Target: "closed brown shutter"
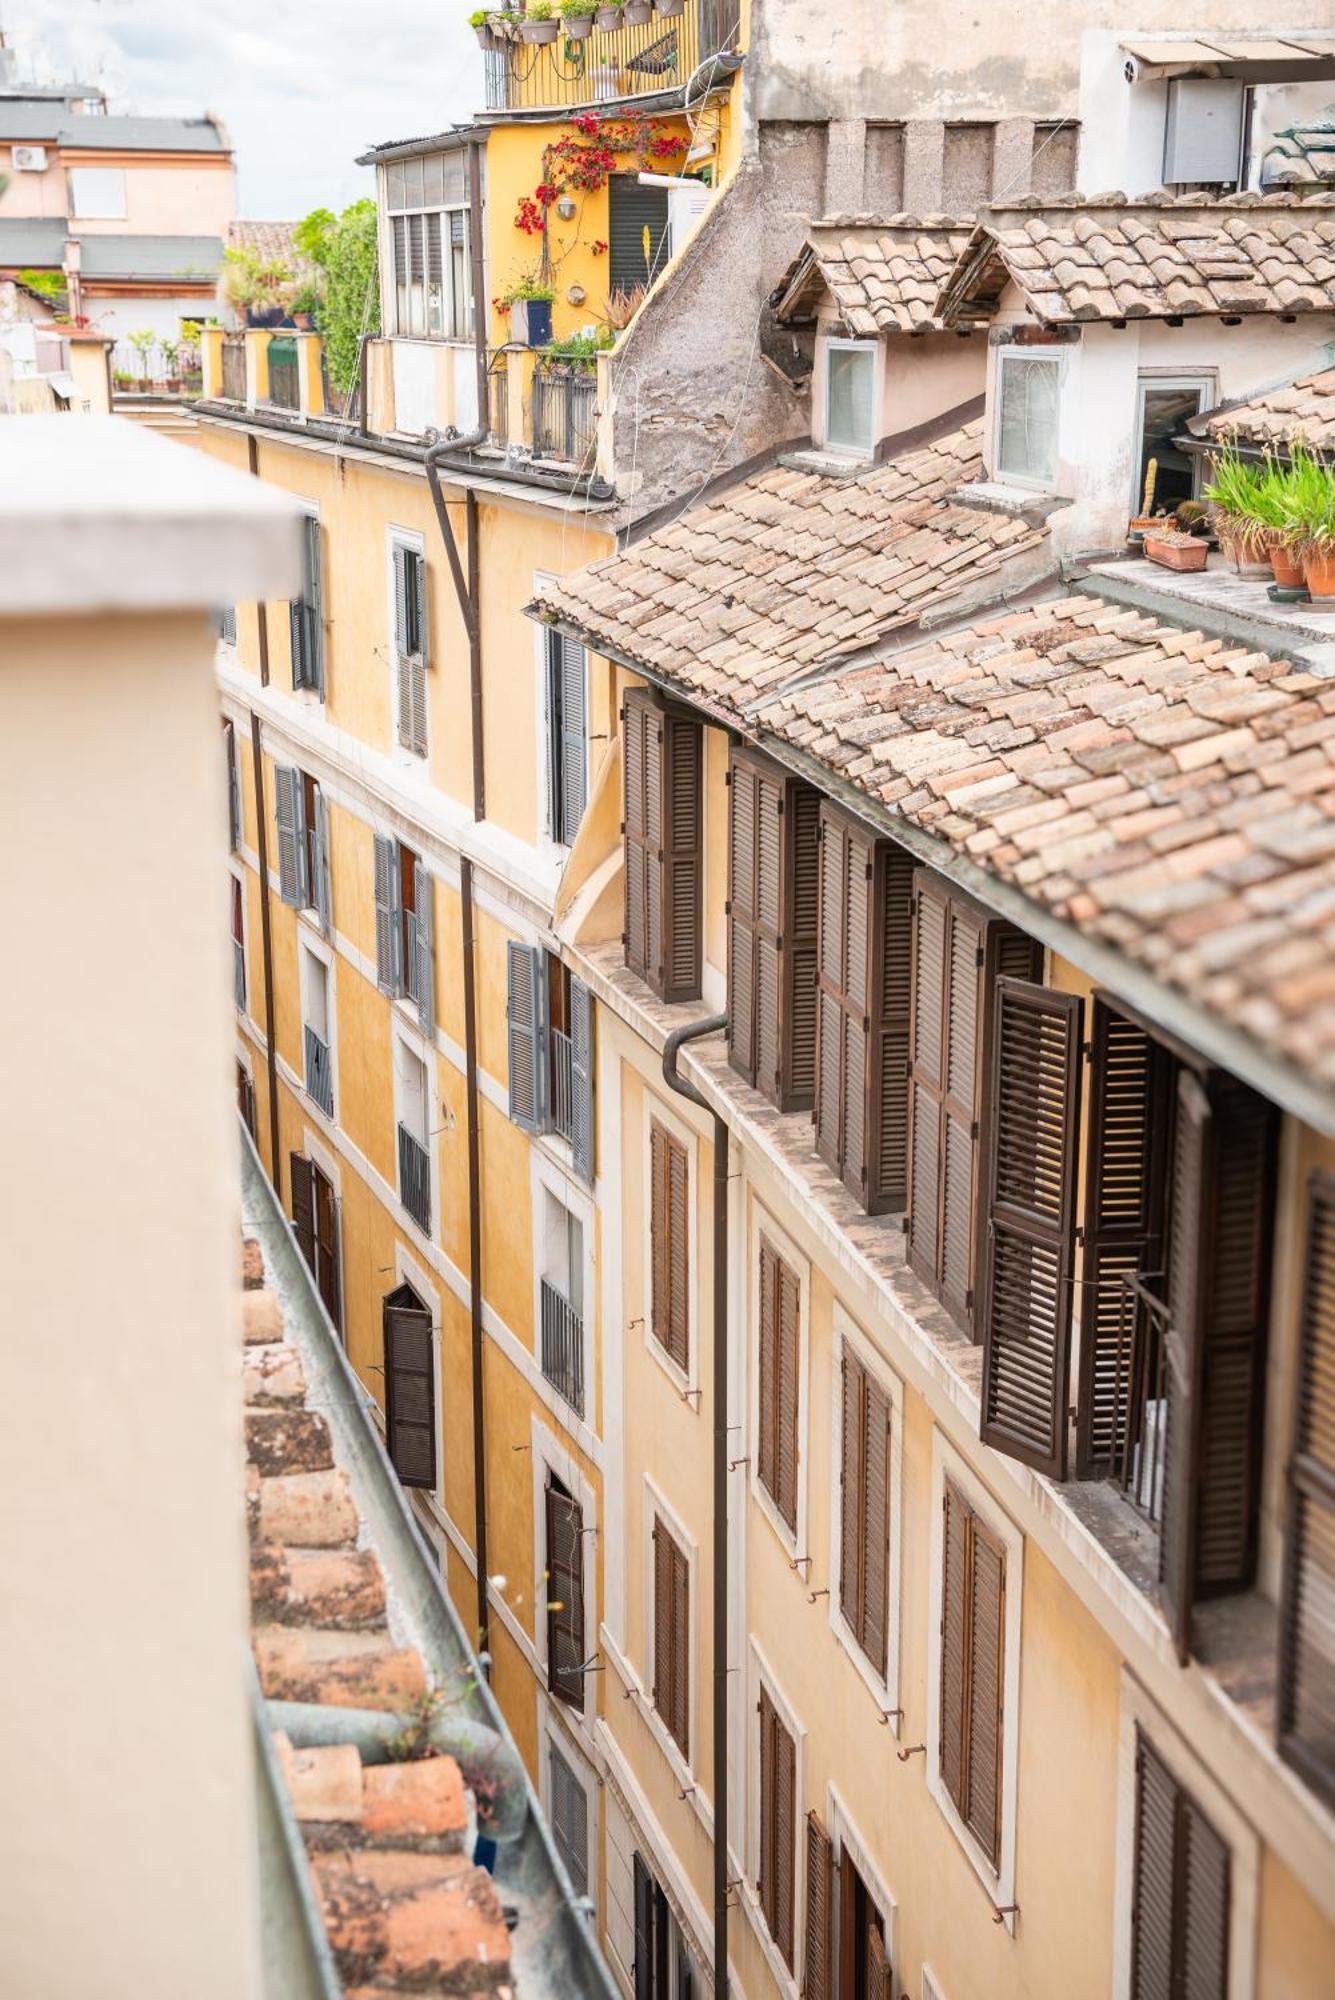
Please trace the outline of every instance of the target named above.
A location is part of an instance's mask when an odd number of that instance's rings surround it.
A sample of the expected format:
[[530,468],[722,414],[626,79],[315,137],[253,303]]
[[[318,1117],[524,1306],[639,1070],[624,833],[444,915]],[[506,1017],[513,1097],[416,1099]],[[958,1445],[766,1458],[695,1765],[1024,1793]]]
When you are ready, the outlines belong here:
[[650,1125],[650,1192],[651,1333],[673,1362],[684,1372],[689,1368],[689,1175],[686,1149],[665,1127],[652,1118]]
[[878,1675],[885,1676],[887,1663],[890,1454],[890,1405],[888,1397],[846,1346],[842,1358],[841,1417],[841,1514],[840,1609],[853,1634]]
[[818,794],[756,753],[735,749],[729,771],[730,813],[728,930],[729,944],[729,1055],[733,1067],[782,1110],[809,1109],[814,1091],[815,953]]
[[547,1591],[548,1689],[582,1712],[584,1705],[584,1646],[583,1512],[564,1485],[549,1472],[545,1495]]
[[1289,1486],[1281,1622],[1278,1734],[1280,1752],[1329,1803],[1335,1806],[1335,1176],[1318,1171],[1309,1182],[1305,1280],[1300,1323],[1292,1453],[1288,1471]]
[[780,1720],[768,1693],[762,1687],[759,1703],[760,1727],[760,1898],[762,1911],[772,1939],[790,1970],[794,1964],[794,1927],[796,1808],[795,1744]]
[[868,1208],[871,1214],[905,1210],[908,1190],[909,1047],[910,1043],[912,861],[905,851],[887,842],[878,842],[876,860],[871,993],[873,998],[869,1068],[871,1078],[869,1192]]
[[702,968],[703,786],[703,743],[701,723],[694,717],[664,704],[646,688],[628,689],[622,711],[624,742],[625,945],[627,965],[668,1002],[699,998]]
[[388,1455],[403,1485],[432,1488],[436,1485],[436,1437],[432,1323],[430,1314],[409,1286],[404,1284],[385,1299],[383,1309],[383,1359],[386,1395],[386,1432]]
[[689,1569],[687,1556],[662,1521],[654,1519],[654,1705],[684,1757],[690,1756],[689,1720],[690,1650],[689,1627]]
[[832,1959],[833,1845],[814,1809],[806,1817],[806,1902],[803,1961],[802,2000],[834,2000]]
[[333,1325],[338,1332],[342,1333],[341,1287],[337,1202],[333,1186],[318,1169],[311,1169],[314,1192],[316,1268],[317,1288]]
[[865,1371],[846,1345],[841,1361],[841,1501],[840,1610],[853,1632],[860,1636],[863,1626],[862,1527],[865,1515],[862,1431]]
[[1172,1128],[1171,1061],[1162,1045],[1141,1025],[1095,995],[1092,1014],[1088,1158],[1086,1183],[1076,1470],[1079,1477],[1107,1476],[1127,1432],[1132,1388],[1126,1371],[1131,1311],[1123,1274],[1159,1274],[1163,1269],[1163,1215],[1167,1137]]
[[1136,1733],[1136,1813],[1131,1924],[1131,2000],[1227,2000],[1231,1860],[1227,1846],[1190,1794],[1181,1786],[1141,1730]]
[[1168,1288],[1169,1324],[1166,1340],[1166,1394],[1163,1513],[1159,1555],[1160,1596],[1181,1661],[1189,1654],[1196,1560],[1199,1439],[1203,1345],[1200,1335],[1202,1241],[1205,1233],[1211,1112],[1206,1092],[1195,1075],[1186,1070],[1179,1074],[1172,1165],[1172,1252]]
[[940,1765],[942,1781],[962,1817],[996,1870],[1000,1864],[1003,1792],[1002,1773],[1004,1719],[1005,1549],[949,1479],[945,1480],[941,1636]]
[[290,1156],[290,1174],[292,1194],[293,1228],[298,1246],[313,1276],[317,1265],[316,1244],[314,1169],[312,1163],[304,1157],[294,1152]]
[[1074,1216],[1078,1147],[1082,1005],[1079,997],[1002,976],[997,982],[987,1138],[988,1238],[982,1324],[984,1351],[980,1434],[983,1441],[1061,1480],[1066,1476]]
[[762,1234],[760,1241],[759,1303],[759,1402],[758,1475],[790,1531],[796,1532],[799,1440],[799,1333],[800,1287],[796,1274]]

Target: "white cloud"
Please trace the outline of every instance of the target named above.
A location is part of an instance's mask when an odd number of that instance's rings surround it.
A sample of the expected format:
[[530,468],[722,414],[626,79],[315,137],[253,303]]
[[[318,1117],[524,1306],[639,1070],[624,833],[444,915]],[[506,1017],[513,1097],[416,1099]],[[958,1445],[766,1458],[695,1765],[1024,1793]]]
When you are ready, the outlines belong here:
[[54,83],[76,77],[103,86],[115,111],[198,115],[207,109],[223,117],[238,158],[238,213],[262,218],[296,218],[319,204],[336,208],[370,190],[370,175],[353,160],[368,144],[429,133],[466,120],[482,103],[481,61],[462,6],[439,0],[288,0],[228,0],[213,9],[182,5],[180,0],[54,0],[6,0],[3,22],[23,75]]

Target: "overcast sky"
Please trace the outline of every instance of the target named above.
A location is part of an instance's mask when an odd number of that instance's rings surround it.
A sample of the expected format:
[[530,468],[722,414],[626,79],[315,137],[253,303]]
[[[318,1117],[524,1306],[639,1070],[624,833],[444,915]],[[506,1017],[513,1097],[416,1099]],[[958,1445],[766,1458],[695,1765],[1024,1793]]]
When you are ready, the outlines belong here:
[[21,77],[56,82],[72,77],[103,84],[112,110],[193,115],[218,112],[231,132],[238,170],[238,214],[255,218],[295,219],[319,204],[336,208],[372,189],[370,172],[352,163],[367,144],[431,133],[466,118],[482,102],[482,61],[461,0],[0,0],[0,22],[18,55]]

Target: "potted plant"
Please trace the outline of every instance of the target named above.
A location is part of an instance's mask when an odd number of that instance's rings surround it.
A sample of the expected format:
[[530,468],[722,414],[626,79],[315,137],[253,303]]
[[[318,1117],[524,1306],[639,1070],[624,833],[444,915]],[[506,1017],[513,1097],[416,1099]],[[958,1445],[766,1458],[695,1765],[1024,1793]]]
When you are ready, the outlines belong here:
[[1148,560],[1168,569],[1181,572],[1205,570],[1208,552],[1207,544],[1202,538],[1170,526],[1162,529],[1146,529],[1143,550]]
[[140,393],[147,392],[151,386],[151,365],[150,358],[155,342],[155,336],[150,329],[141,329],[129,334],[129,343],[139,360],[137,387]]
[[586,39],[592,32],[598,0],[560,0],[560,14],[564,31],[568,39],[575,41]]
[[179,353],[179,343],[164,338],[160,344],[165,373],[165,387],[168,393],[179,394],[181,389]]
[[308,281],[298,289],[292,301],[291,314],[297,328],[306,331],[314,330],[317,314],[322,304],[322,296],[318,286]]
[[1286,540],[1300,559],[1304,581],[1312,599],[1335,600],[1335,475],[1320,459],[1300,445],[1293,446],[1285,483],[1284,515]]
[[524,40],[530,43],[543,44],[555,41],[560,30],[560,24],[555,11],[554,0],[531,0],[521,23],[521,33]]
[[475,31],[478,42],[484,51],[490,52],[495,49],[497,42],[490,11],[486,9],[479,9],[470,14],[468,18],[469,24]]
[[1257,512],[1264,468],[1259,463],[1242,459],[1234,442],[1228,441],[1216,460],[1212,482],[1205,490],[1204,497],[1211,507],[1220,547],[1232,559],[1239,575],[1270,575],[1267,529]]
[[545,347],[552,340],[552,307],[555,288],[537,274],[526,274],[503,295],[503,306],[510,308],[511,340],[534,347]]
[[608,0],[607,4],[597,5],[595,11],[595,25],[600,32],[613,32],[621,26],[623,10],[622,0]]
[[652,0],[625,0],[623,15],[626,26],[642,26],[648,24],[652,16]]

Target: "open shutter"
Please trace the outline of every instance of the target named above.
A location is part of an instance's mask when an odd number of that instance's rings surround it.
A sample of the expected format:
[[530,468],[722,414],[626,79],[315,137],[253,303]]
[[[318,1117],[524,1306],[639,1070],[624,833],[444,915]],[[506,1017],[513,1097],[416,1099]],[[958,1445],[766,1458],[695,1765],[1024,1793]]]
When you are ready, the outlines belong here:
[[573,975],[570,981],[571,1086],[572,1094],[571,1119],[572,1164],[577,1175],[591,1188],[595,1182],[594,1074],[595,1068],[593,1000],[589,988]]
[[1300,1323],[1292,1450],[1288,1471],[1288,1497],[1280,1626],[1279,1751],[1330,1804],[1335,1805],[1335,1176],[1318,1171],[1309,1182],[1305,1278]]
[[666,708],[660,718],[663,741],[662,764],[662,821],[659,837],[662,856],[662,952],[658,988],[664,1001],[674,1002],[700,998],[703,948],[703,730],[698,719]]
[[776,1405],[776,1482],[774,1494],[779,1513],[791,1532],[796,1533],[799,1460],[799,1374],[800,1290],[798,1276],[782,1258],[777,1260],[776,1284],[777,1386]]
[[415,597],[416,625],[415,635],[418,655],[424,670],[430,667],[430,636],[428,606],[427,562],[423,554],[417,553],[412,565],[411,586]]
[[935,1290],[941,1284],[942,1144],[942,1109],[945,1090],[945,954],[950,900],[935,878],[920,870],[915,879],[913,933],[913,991],[911,1017],[911,1131],[909,1208],[906,1229],[909,1265]]
[[312,899],[322,933],[331,938],[333,931],[328,810],[323,791],[317,787],[314,796],[313,824],[311,831],[311,850],[315,879],[311,887]]
[[796,1769],[793,1739],[775,1715],[773,1764],[774,1778],[774,1799],[773,1820],[775,1893],[773,1934],[775,1943],[790,1971],[794,1965],[795,1911]]
[[640,1854],[636,1852],[633,1857],[634,1909],[634,2000],[655,2000],[654,1903],[654,1881]]
[[873,923],[868,982],[871,1010],[868,1074],[869,1078],[867,1200],[868,1213],[900,1212],[906,1207],[908,1187],[908,1090],[910,1030],[912,863],[906,851],[890,842],[876,843],[872,909]]
[[1088,1158],[1085,1187],[1083,1271],[1076,1466],[1078,1477],[1107,1476],[1127,1435],[1134,1387],[1127,1374],[1131,1306],[1123,1277],[1162,1272],[1166,1135],[1172,1130],[1171,1060],[1162,1045],[1143,1027],[1096,994],[1092,1012]]
[[303,684],[315,690],[323,700],[325,693],[324,623],[322,557],[322,534],[319,519],[313,515],[307,515],[305,523],[306,545],[306,586],[304,594],[304,621],[305,652]]
[[762,1912],[773,1937],[775,1930],[776,1885],[775,1880],[775,1759],[777,1718],[767,1690],[761,1686],[758,1703],[760,1822],[757,1888]]
[[970,1521],[968,1679],[966,1715],[967,1745],[967,1823],[996,1870],[1000,1862],[1001,1827],[1004,1654],[1005,1550],[975,1514]]
[[772,1497],[777,1485],[776,1446],[778,1390],[776,1273],[779,1260],[768,1240],[761,1236],[759,1257],[758,1400],[757,1477]]
[[651,1120],[650,1137],[651,1197],[651,1332],[672,1361],[684,1372],[689,1369],[689,1178],[686,1148],[656,1120]]
[[781,1110],[809,1109],[814,1093],[815,1027],[815,953],[818,889],[818,794],[754,752],[734,749],[729,774],[729,1049],[731,1065]]
[[432,878],[424,865],[418,860],[414,865],[414,924],[415,982],[419,1023],[427,1037],[435,1036],[435,988],[434,931]]
[[814,1102],[816,1081],[817,1005],[816,977],[820,855],[819,844],[820,795],[814,788],[792,780],[787,793],[785,856],[788,870],[782,897],[784,962],[781,968],[781,987],[786,1013],[786,1023],[781,1022],[781,1068],[776,1103],[781,1111],[811,1110]]
[[545,1129],[546,1116],[545,1007],[545,955],[541,948],[526,946],[512,940],[507,943],[507,1017],[509,1073],[509,1117],[524,1130],[535,1134]]
[[545,1496],[548,1585],[548,1685],[553,1692],[582,1712],[584,1705],[584,1603],[582,1510],[562,1485],[549,1475]]
[[292,1193],[293,1229],[301,1253],[313,1276],[316,1270],[316,1237],[314,1172],[311,1161],[293,1152],[290,1156],[290,1176]]
[[1224,2000],[1227,1993],[1231,1862],[1228,1847],[1189,1793],[1182,1787],[1142,1731],[1136,1731],[1136,1808],[1131,1926],[1131,2000]]
[[228,794],[229,847],[235,852],[241,844],[242,830],[242,812],[235,724],[229,717],[223,723]]
[[383,1309],[383,1328],[387,1448],[392,1463],[402,1484],[433,1489],[436,1483],[436,1453],[432,1318],[409,1287],[403,1286],[386,1298]]
[[276,766],[274,770],[275,804],[281,899],[285,904],[298,909],[306,907],[308,900],[308,887],[306,881],[306,848],[304,822],[304,788],[301,773],[292,767]]
[[409,552],[403,545],[395,543],[392,551],[394,586],[394,644],[396,656],[401,657],[409,651],[408,580],[408,568]]
[[860,1642],[877,1675],[884,1676],[887,1668],[890,1452],[890,1403],[881,1388],[864,1370],[862,1374],[862,1436],[861,1440],[863,1503],[860,1531],[862,1621],[858,1633]]
[[866,2000],[893,2000],[892,1968],[887,1954],[883,1934],[875,1922],[869,1923],[866,1934]]
[[1060,1479],[1066,1475],[1073,1243],[1080,1085],[1081,1000],[1076,996],[1005,977],[997,981],[989,1114],[987,1283],[982,1320],[984,1351],[980,1434],[983,1441]]
[[380,991],[396,996],[402,989],[402,930],[401,885],[397,842],[391,837],[376,835],[374,839],[374,886],[376,921],[377,980]]
[[872,842],[824,802],[820,809],[820,854],[817,968],[818,1046],[814,1112],[816,1150],[860,1199],[864,1196],[865,1170],[863,1149],[867,1016],[865,986]]
[[342,1311],[338,1206],[333,1185],[316,1169],[312,1169],[314,1208],[317,1287],[331,1322],[338,1332],[342,1334]]
[[[623,707],[623,821],[625,881],[625,928],[623,936],[627,968],[651,984],[656,977],[659,956],[658,925],[661,916],[660,869],[656,842],[651,833],[651,811],[656,816],[661,798],[661,741],[658,729],[658,707],[646,689],[628,689]],[[557,803],[553,800],[553,822]]]
[[832,1959],[833,1851],[832,1843],[815,1810],[808,1812],[806,1824],[806,1903],[803,1958],[803,2000],[834,2000]]
[[728,1045],[730,1065],[752,1085],[757,1083],[757,1007],[756,860],[757,838],[756,820],[760,775],[755,763],[734,752],[729,774],[728,999]]
[[961,1815],[967,1812],[966,1771],[967,1726],[966,1721],[968,1609],[967,1578],[971,1511],[957,1488],[947,1479],[944,1484],[940,1648],[940,1701],[939,1748],[941,1781]]
[[686,1553],[673,1539],[671,1543],[672,1583],[673,1714],[674,1718],[673,1734],[685,1758],[690,1756],[690,1660],[689,1565]]
[[1204,1359],[1201,1270],[1211,1178],[1212,1114],[1206,1091],[1197,1076],[1184,1069],[1179,1073],[1172,1167],[1172,1248],[1168,1288],[1169,1322],[1166,1338],[1166,1399],[1162,1521],[1159,1553],[1161,1601],[1182,1663],[1189,1654],[1198,1536],[1201,1388]]
[[860,1642],[864,1624],[864,1598],[862,1568],[863,1523],[865,1516],[865,1469],[863,1459],[863,1411],[865,1371],[847,1346],[843,1347],[841,1369],[841,1495],[840,1605],[842,1614]]
[[560,720],[560,759],[561,797],[559,803],[559,837],[566,845],[574,842],[587,802],[587,776],[586,653],[582,646],[564,636],[552,635],[558,652],[561,681]]

